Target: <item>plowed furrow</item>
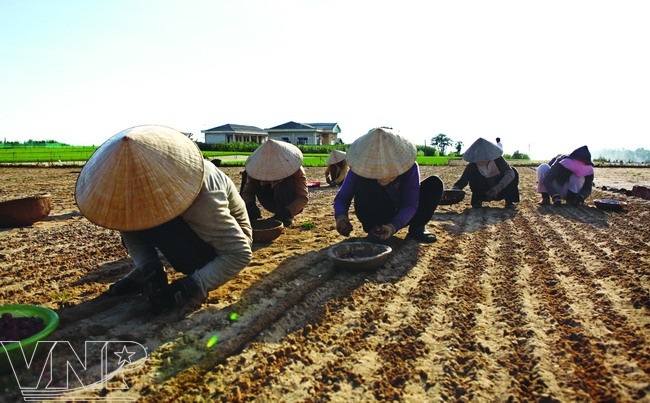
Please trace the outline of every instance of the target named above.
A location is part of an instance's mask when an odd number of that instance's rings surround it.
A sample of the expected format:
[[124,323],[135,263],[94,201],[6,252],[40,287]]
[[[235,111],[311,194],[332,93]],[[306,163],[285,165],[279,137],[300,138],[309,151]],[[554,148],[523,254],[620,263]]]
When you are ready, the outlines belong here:
[[507,370],[507,377],[499,384],[508,385],[508,389],[497,394],[503,398],[510,397],[515,399],[522,396],[548,397],[547,381],[537,366],[539,361],[537,357],[540,353],[536,347],[541,343],[530,322],[537,322],[535,315],[525,304],[530,293],[527,275],[530,273],[525,270],[522,263],[528,251],[516,228],[522,228],[525,223],[518,216],[513,220],[505,222],[496,227],[491,236],[494,260],[490,265],[491,269],[487,271],[485,281],[491,285],[491,299],[485,302],[487,307],[494,306],[495,312],[488,316],[491,326],[502,339],[494,341],[499,348],[495,355],[495,360],[500,367]]
[[[485,299],[484,291],[477,280],[485,272],[486,232],[481,226],[474,227],[466,214],[459,225],[463,233],[454,240],[458,249],[470,251],[461,255],[456,255],[457,259],[448,274],[447,286],[439,295],[439,307],[445,313],[441,325],[447,327],[444,340],[440,340],[440,348],[432,354],[440,372],[435,380],[436,385],[431,392],[444,399],[477,398],[474,385],[479,374],[486,370],[485,357],[480,353],[485,347],[477,342],[478,334],[476,314],[479,306]],[[479,218],[485,223],[490,219],[484,215]],[[468,214],[478,214],[475,210]]]
[[[565,373],[573,375],[557,381],[560,386],[566,382],[567,388],[577,394],[570,398],[579,398],[581,392],[592,399],[604,400],[621,398],[617,392],[610,387],[613,377],[599,351],[603,347],[601,343],[593,343],[589,337],[591,333],[588,328],[591,318],[584,317],[581,312],[592,309],[590,304],[585,304],[583,300],[572,297],[587,294],[584,290],[578,289],[572,279],[568,281],[567,277],[575,267],[577,258],[571,251],[571,247],[566,240],[566,228],[553,228],[544,224],[533,216],[533,221],[529,224],[533,243],[539,245],[537,252],[541,255],[532,259],[533,253],[527,256],[531,265],[535,265],[541,258],[548,263],[540,267],[531,279],[531,285],[537,289],[539,308],[544,312],[548,312],[552,318],[553,329],[558,332],[557,344],[553,348],[560,366],[565,367]],[[543,222],[548,216],[539,216]]]

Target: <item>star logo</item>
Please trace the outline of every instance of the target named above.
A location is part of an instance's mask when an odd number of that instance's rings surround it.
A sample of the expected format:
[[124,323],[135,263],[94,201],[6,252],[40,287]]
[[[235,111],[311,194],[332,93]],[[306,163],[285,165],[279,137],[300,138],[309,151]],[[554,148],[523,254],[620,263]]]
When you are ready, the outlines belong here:
[[136,352],[131,352],[127,350],[126,346],[123,346],[123,348],[121,352],[114,352],[114,354],[118,356],[119,360],[118,365],[129,364],[131,363],[131,358],[135,353]]

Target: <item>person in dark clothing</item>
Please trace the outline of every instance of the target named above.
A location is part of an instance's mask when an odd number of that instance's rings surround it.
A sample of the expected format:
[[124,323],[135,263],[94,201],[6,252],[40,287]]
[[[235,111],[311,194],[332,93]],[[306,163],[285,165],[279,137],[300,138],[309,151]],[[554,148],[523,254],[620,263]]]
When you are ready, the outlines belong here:
[[590,196],[592,190],[594,177],[594,170],[590,152],[586,145],[574,150],[570,155],[559,155],[555,157],[547,164],[541,164],[537,169],[537,190],[542,196],[542,200],[538,203],[541,205],[550,205],[552,201],[555,206],[560,206],[564,199],[568,205],[578,206],[584,203],[585,199]]
[[502,151],[499,147],[483,138],[478,138],[463,155],[463,160],[469,162],[459,180],[453,185],[451,189],[461,190],[469,184],[472,193],[471,204],[473,208],[481,208],[484,201],[505,200],[505,208],[513,208],[520,200],[518,185],[519,179],[518,173],[515,168],[511,167],[502,156]]
[[350,169],[334,201],[334,209],[337,231],[344,236],[349,236],[353,228],[348,215],[349,208],[353,200],[356,215],[371,240],[385,241],[402,228],[408,226],[407,238],[426,243],[436,242],[436,236],[425,229],[426,225],[431,219],[442,196],[444,185],[440,178],[434,175],[420,182],[419,166],[415,161],[417,153],[415,146],[409,141],[385,128],[378,128],[357,139],[348,149],[347,158]]
[[248,157],[244,174],[242,176],[242,183],[241,196],[245,203],[251,221],[261,218],[261,211],[257,205],[256,200],[267,210],[275,214],[271,217],[284,223],[284,227],[291,227],[294,217],[301,212],[307,204],[309,199],[306,175],[302,163],[302,152],[292,144],[269,139]]

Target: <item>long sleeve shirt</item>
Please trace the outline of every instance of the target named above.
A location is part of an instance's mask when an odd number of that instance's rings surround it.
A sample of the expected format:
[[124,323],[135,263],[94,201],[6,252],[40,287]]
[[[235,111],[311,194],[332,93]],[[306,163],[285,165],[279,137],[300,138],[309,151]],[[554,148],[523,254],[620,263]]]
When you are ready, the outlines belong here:
[[[389,197],[398,208],[397,213],[390,222],[394,227],[398,230],[406,226],[414,216],[418,206],[420,186],[420,179],[419,166],[415,163],[408,170],[384,187]],[[355,182],[358,181],[359,176],[350,170],[334,200],[334,209],[335,217],[348,214],[351,203],[355,195]]]
[[219,170],[211,163],[204,161],[204,183],[198,196],[189,208],[181,216],[196,234],[215,249],[217,256],[190,276],[199,283],[204,294],[213,289],[223,284],[249,264],[252,258],[252,229],[244,203],[234,183],[226,174]]
[[286,207],[293,217],[294,216],[301,212],[307,204],[309,199],[309,193],[307,183],[306,174],[304,169],[302,166],[294,174],[277,182],[261,181],[248,176],[246,182],[242,191],[241,196],[246,204],[255,202],[256,195],[262,186],[276,186],[278,183],[288,181],[295,192],[293,199],[286,205]]
[[[231,179],[211,163],[204,161],[204,172],[203,183],[199,193],[189,208],[181,216],[191,229],[202,240],[215,249],[216,257],[190,275],[198,284],[203,295],[223,284],[249,264],[252,258],[252,229],[244,203]],[[158,253],[145,238],[126,232],[122,232],[123,239],[136,266],[127,276],[137,281],[142,279],[142,267],[148,263],[158,261]]]
[[[576,161],[565,155],[561,155],[552,159],[550,164],[551,168],[542,181],[548,193],[552,195],[561,193],[561,188],[569,179],[573,175],[584,177],[584,184],[578,192],[586,199],[591,193],[593,185],[594,175],[592,166]],[[579,165],[582,169],[570,169],[574,164]],[[575,164],[568,163],[572,162]]]
[[[503,157],[499,157],[493,161],[497,169],[497,175],[490,177],[483,176],[490,187],[495,187],[497,191],[500,191],[507,187],[514,178],[515,174],[513,169]],[[466,166],[463,173],[457,182],[453,186],[453,188],[462,189],[468,184],[470,179],[479,168],[476,163],[471,163]]]

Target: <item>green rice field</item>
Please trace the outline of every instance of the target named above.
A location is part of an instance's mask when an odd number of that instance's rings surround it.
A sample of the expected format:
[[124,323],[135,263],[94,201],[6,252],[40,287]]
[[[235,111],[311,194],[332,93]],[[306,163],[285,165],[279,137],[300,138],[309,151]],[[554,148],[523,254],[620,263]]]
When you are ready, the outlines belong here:
[[[96,146],[60,146],[56,147],[30,146],[17,146],[15,147],[0,147],[0,163],[8,164],[17,163],[49,163],[82,162],[87,160],[97,148]],[[206,151],[202,155],[211,160],[220,159],[223,166],[244,166],[247,158],[250,153]],[[322,166],[326,166],[328,154],[304,154],[303,165],[307,167]],[[450,157],[429,156],[417,156],[417,162],[421,165],[446,165]]]

